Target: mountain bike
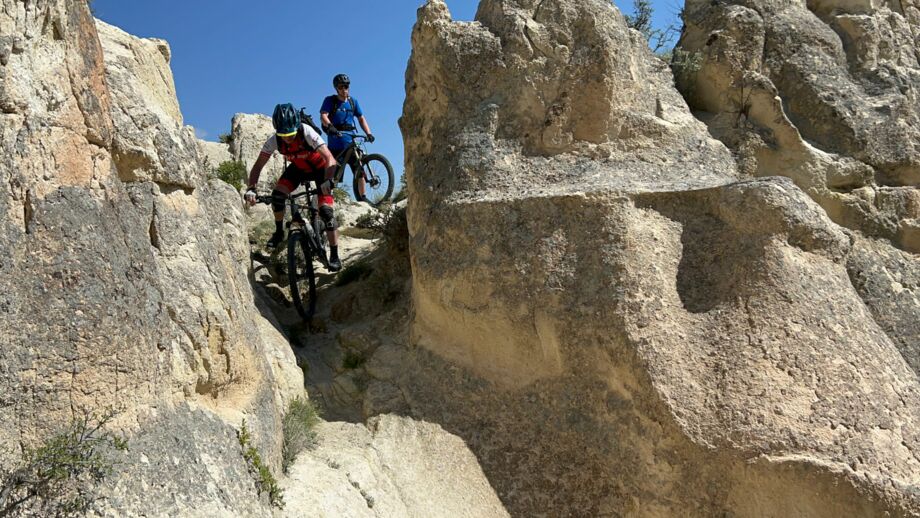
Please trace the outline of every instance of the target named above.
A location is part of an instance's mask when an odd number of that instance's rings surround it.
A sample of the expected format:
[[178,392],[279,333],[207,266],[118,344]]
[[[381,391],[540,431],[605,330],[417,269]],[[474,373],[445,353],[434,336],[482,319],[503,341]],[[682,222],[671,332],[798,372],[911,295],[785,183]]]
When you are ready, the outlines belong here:
[[337,185],[343,181],[345,167],[354,157],[361,166],[360,171],[354,171],[353,190],[356,199],[360,197],[359,182],[362,176],[365,180],[365,196],[371,204],[376,206],[385,201],[389,200],[393,192],[394,174],[392,166],[387,158],[380,154],[368,154],[364,148],[367,137],[362,135],[345,133],[353,137],[350,145],[335,158],[339,164],[335,174],[335,180]]
[[[289,210],[284,211],[290,214],[290,218],[286,223],[288,230],[287,250],[288,254],[288,266],[287,273],[292,300],[298,313],[306,321],[310,320],[315,313],[316,307],[316,280],[313,262],[314,257],[328,269],[329,265],[326,250],[327,241],[325,224],[319,214],[317,196],[322,194],[321,189],[317,188],[289,195],[285,203]],[[257,195],[257,202],[271,205],[272,200],[271,195]],[[310,215],[306,220],[300,215],[304,209]]]

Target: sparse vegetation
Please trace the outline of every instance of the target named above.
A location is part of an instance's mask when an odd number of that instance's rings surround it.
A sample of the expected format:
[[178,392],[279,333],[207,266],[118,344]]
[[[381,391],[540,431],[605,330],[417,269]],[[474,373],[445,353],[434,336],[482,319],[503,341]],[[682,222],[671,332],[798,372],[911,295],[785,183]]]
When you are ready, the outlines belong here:
[[318,412],[309,400],[298,398],[290,403],[283,419],[282,466],[285,474],[293,463],[299,453],[313,446],[316,440],[315,426],[320,422]]
[[356,228],[367,229],[374,229],[378,227],[377,214],[371,211],[368,211],[357,218],[354,225]]
[[395,204],[407,198],[408,196],[408,191],[407,180],[404,172],[400,177],[400,183],[399,190],[395,193],[391,203]]
[[359,352],[351,351],[347,351],[343,359],[342,366],[344,369],[351,370],[356,369],[360,367],[366,363],[367,359],[365,355]]
[[26,449],[20,466],[0,474],[0,517],[29,515],[42,516],[83,516],[96,500],[95,491],[97,486],[113,473],[115,451],[127,451],[127,441],[103,429],[116,414],[112,411],[108,411],[100,417],[87,413],[76,419],[63,431],[51,437],[36,449]]
[[353,282],[367,277],[372,273],[373,269],[366,261],[359,260],[348,264],[338,275],[335,282],[336,286],[344,286]]
[[[686,95],[692,92],[693,86],[692,78],[696,72],[700,70],[702,63],[702,55],[698,52],[689,52],[682,49],[673,47],[674,38],[682,32],[682,28],[675,23],[670,23],[663,30],[652,27],[653,8],[650,0],[633,0],[633,14],[625,16],[629,27],[637,30],[645,36],[652,51],[670,67],[676,83]],[[682,19],[682,13],[676,13],[676,19]]]
[[654,28],[652,24],[653,8],[650,0],[633,0],[633,14],[629,14],[625,15],[628,26],[638,31],[644,35],[654,53],[658,54],[669,49],[676,35],[680,34],[680,28],[674,23],[669,24],[663,29]]
[[237,433],[242,452],[250,473],[255,480],[257,489],[260,495],[264,494],[268,496],[269,501],[272,506],[280,509],[284,507],[283,491],[268,467],[264,464],[258,451],[252,443],[252,439],[247,427],[245,419],[243,421],[240,429]]
[[230,143],[232,139],[232,135],[229,133],[222,133],[218,135],[219,142],[223,143],[224,144],[228,144]]
[[333,198],[336,203],[343,203],[348,202],[350,198],[348,193],[343,189],[339,187],[334,187],[332,194]]
[[225,161],[219,165],[215,172],[217,178],[229,184],[238,190],[242,189],[248,175],[244,162],[238,161]]
[[689,52],[679,48],[675,48],[660,55],[663,60],[668,63],[672,71],[676,84],[681,86],[681,90],[687,95],[692,94],[694,88],[693,77],[700,70],[702,65],[703,57],[700,52]]

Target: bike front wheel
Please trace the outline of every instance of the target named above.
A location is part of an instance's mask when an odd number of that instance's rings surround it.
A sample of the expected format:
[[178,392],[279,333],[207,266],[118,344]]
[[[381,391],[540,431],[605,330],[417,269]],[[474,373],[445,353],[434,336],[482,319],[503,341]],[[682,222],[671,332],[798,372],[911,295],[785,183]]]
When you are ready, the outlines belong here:
[[363,157],[361,161],[362,171],[361,175],[355,175],[353,188],[356,198],[360,197],[359,183],[362,176],[365,178],[365,196],[370,203],[376,206],[383,202],[389,200],[392,195],[394,186],[394,173],[391,165],[387,158],[379,154],[368,154]]
[[292,300],[297,311],[304,320],[310,320],[316,311],[316,282],[311,250],[306,236],[300,231],[295,231],[290,234],[288,241],[288,277]]

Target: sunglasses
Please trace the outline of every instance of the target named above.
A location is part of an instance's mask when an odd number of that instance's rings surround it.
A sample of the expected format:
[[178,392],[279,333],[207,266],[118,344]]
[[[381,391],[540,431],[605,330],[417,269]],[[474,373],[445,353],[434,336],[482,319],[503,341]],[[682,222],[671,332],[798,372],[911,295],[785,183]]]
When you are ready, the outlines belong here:
[[348,90],[350,87],[350,85],[339,85],[335,87],[338,90]]

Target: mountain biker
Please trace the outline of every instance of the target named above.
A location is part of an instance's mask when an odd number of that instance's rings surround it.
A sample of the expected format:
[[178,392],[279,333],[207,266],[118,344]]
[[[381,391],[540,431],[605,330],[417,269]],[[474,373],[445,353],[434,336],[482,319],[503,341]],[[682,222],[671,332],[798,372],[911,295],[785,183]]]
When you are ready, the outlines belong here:
[[272,192],[272,206],[274,213],[276,229],[266,245],[270,248],[276,248],[284,240],[283,221],[285,202],[288,196],[302,184],[312,181],[321,188],[323,194],[319,196],[319,214],[328,230],[327,235],[330,247],[329,270],[333,272],[341,270],[342,265],[338,253],[338,234],[334,215],[332,191],[337,163],[319,134],[308,125],[301,122],[300,114],[291,103],[275,105],[272,120],[276,134],[269,137],[264,144],[259,155],[250,172],[245,199],[250,206],[256,203],[256,186],[262,170],[275,151],[281,153],[289,163]]
[[[338,157],[352,143],[353,137],[352,133],[355,129],[355,116],[367,136],[367,142],[374,142],[375,138],[371,132],[367,121],[356,98],[350,96],[350,78],[345,74],[338,74],[333,79],[333,85],[336,91],[335,95],[328,96],[324,99],[320,111],[321,123],[323,128],[329,136],[329,148],[333,155]],[[359,201],[367,201],[365,195],[366,191],[365,178],[359,173],[361,166],[354,154],[349,162],[352,173],[359,177],[358,184]]]

